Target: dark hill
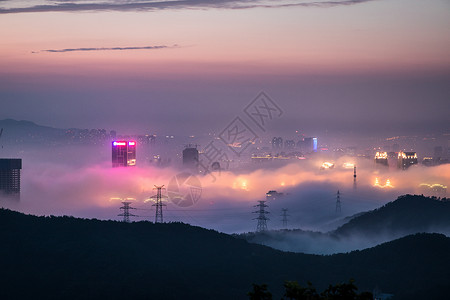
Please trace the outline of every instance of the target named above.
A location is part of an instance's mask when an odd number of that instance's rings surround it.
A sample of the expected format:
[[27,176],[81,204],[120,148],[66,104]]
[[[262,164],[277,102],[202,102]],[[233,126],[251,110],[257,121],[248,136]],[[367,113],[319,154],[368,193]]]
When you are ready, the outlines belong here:
[[376,285],[383,291],[402,296],[425,294],[439,296],[449,292],[447,284],[450,278],[450,238],[436,234],[423,234],[410,236],[367,250],[338,255],[326,256],[286,253],[209,230],[180,223],[158,224],[139,222],[130,224],[111,221],[86,220],[69,217],[39,217],[26,215],[2,209],[0,213],[0,299],[115,299],[119,298],[134,299],[245,299],[252,283],[267,283],[276,300],[282,296],[282,285],[284,280],[296,280],[303,284],[309,279],[320,290],[327,286],[354,278],[360,290],[372,290]]
[[376,236],[382,236],[397,237],[420,232],[433,232],[450,233],[450,201],[444,198],[443,200],[417,195],[404,195],[378,209],[366,213],[352,219],[347,223],[338,228],[334,233],[339,236],[363,236],[367,237]]

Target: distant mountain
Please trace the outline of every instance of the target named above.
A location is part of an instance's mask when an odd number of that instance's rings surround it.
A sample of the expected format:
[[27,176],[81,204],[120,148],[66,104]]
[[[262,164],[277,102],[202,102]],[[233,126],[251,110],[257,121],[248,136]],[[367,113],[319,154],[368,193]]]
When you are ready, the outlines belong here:
[[426,197],[422,195],[404,195],[378,209],[363,214],[352,219],[347,223],[337,229],[332,233],[340,237],[357,236],[373,237],[386,235],[393,237],[397,237],[420,232],[431,232],[450,233],[450,199],[441,199]]
[[41,126],[29,121],[19,121],[11,119],[0,120],[0,131],[3,127],[3,133],[0,139],[0,144],[6,143],[10,143],[14,144],[21,143],[39,143],[60,138],[64,136],[65,130],[63,129],[59,129],[46,126]]
[[330,284],[346,282],[353,277],[360,291],[371,291],[376,286],[384,292],[396,294],[397,299],[419,299],[426,294],[426,299],[440,299],[449,293],[450,267],[450,238],[437,234],[421,234],[410,236],[369,249],[345,254],[323,256],[281,252],[264,246],[249,243],[244,240],[210,230],[179,223],[154,224],[149,222],[123,223],[112,221],[87,220],[70,217],[37,217],[0,209],[0,299],[164,299],[246,299],[252,283],[267,283],[276,300],[282,297],[282,285],[285,280],[296,280],[303,285],[309,280],[321,291]]

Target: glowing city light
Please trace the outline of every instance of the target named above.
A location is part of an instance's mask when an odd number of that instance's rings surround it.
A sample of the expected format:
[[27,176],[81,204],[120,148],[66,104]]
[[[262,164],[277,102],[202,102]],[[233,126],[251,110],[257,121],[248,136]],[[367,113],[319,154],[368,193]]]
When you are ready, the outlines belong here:
[[431,184],[423,183],[418,186],[425,186],[431,188],[438,188],[447,189],[447,186],[445,186],[441,184]]
[[375,178],[375,181],[373,185],[374,187],[385,188],[394,188],[394,187],[391,183],[390,179],[387,179],[384,185],[380,184],[380,182],[379,178]]
[[113,144],[113,146],[126,146],[127,144],[127,142],[123,141],[114,141]]
[[324,162],[323,164],[322,162],[321,169],[329,169],[334,168],[334,164],[330,162]]
[[353,169],[355,165],[352,163],[347,162],[343,164],[343,168],[348,169]]
[[375,157],[375,159],[387,159],[388,157],[387,152],[376,152]]
[[417,159],[417,153],[415,152],[399,152],[398,157],[398,158],[407,159]]
[[129,141],[128,144],[130,146],[135,146],[136,144],[136,142],[134,141]]

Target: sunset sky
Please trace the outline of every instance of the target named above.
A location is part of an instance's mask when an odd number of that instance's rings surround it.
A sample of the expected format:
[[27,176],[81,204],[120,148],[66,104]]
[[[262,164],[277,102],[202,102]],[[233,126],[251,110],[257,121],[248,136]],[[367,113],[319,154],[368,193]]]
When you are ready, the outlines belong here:
[[[124,0],[22,1],[0,0],[0,118],[24,119],[55,127],[98,127],[110,129],[184,133],[204,131],[205,124],[218,131],[261,91],[267,92],[286,112],[279,127],[287,130],[304,128],[310,131],[332,128],[349,129],[354,122],[363,122],[362,130],[371,130],[375,127],[400,131],[408,129],[449,130],[450,68],[450,0],[296,1],[232,1],[222,0],[156,1]],[[189,121],[192,127],[179,126]]]

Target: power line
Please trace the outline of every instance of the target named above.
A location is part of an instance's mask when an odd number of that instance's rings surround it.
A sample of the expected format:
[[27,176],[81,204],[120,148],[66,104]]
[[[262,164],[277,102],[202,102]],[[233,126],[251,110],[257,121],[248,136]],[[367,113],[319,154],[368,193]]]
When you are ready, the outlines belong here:
[[156,199],[156,203],[151,206],[156,206],[155,223],[163,223],[163,206],[165,206],[167,205],[162,203],[162,197],[167,198],[167,196],[163,196],[162,193],[162,189],[164,189],[164,185],[160,186],[156,186],[156,184],[154,190],[157,190],[157,194],[151,198]]
[[288,213],[287,215],[288,209],[284,208],[283,207],[282,212],[281,216],[283,217],[282,221],[284,230],[285,229],[287,229],[288,219],[288,215],[289,217]]
[[336,196],[336,213],[339,214],[341,213],[341,208],[340,193],[338,189]]
[[124,201],[122,202],[123,206],[119,208],[124,211],[123,212],[123,213],[117,215],[119,216],[123,216],[123,222],[128,223],[130,222],[130,216],[133,217],[133,216],[138,217],[135,215],[130,213],[129,210],[132,209],[136,209],[132,207],[129,205],[133,202],[125,201]]
[[260,204],[253,206],[259,208],[259,210],[253,212],[253,213],[257,213],[259,214],[257,218],[253,218],[257,220],[258,220],[257,228],[256,231],[258,232],[262,232],[267,230],[267,220],[269,220],[269,218],[265,217],[267,216],[265,215],[270,213],[264,209],[269,206],[264,203],[267,201],[258,201],[259,203]]

